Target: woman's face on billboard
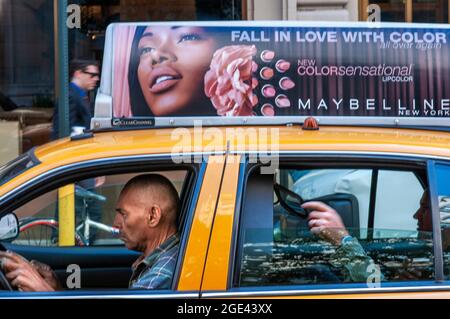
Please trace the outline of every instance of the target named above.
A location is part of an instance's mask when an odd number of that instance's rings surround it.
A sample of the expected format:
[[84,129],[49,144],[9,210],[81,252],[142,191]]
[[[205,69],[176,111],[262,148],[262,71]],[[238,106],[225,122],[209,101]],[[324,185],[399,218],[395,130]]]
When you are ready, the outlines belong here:
[[194,27],[183,27],[151,26],[145,30],[138,44],[139,56],[138,77],[141,90],[148,105],[155,116],[162,116],[176,114],[184,114],[194,111],[188,109],[199,107],[193,103],[204,99],[204,76],[209,67],[215,48],[215,40],[207,34],[202,28]]

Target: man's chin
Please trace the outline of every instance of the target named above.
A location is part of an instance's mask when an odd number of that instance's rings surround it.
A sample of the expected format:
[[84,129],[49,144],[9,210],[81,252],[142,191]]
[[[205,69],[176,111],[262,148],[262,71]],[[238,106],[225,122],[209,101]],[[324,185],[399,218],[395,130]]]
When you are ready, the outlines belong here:
[[128,242],[124,242],[126,248],[133,251],[140,252],[142,252],[138,249],[140,248],[136,245]]

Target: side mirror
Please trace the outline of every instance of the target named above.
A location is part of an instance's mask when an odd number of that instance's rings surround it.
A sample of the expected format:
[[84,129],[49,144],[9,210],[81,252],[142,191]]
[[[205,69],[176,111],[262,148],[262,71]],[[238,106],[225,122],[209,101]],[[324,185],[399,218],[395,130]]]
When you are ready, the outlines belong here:
[[11,241],[17,238],[19,234],[19,222],[17,217],[14,213],[10,213],[5,215],[0,219],[0,241]]

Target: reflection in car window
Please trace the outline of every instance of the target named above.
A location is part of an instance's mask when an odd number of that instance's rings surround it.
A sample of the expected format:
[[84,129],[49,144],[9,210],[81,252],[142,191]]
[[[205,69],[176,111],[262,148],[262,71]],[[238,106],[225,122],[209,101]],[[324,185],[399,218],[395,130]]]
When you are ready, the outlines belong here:
[[[307,220],[281,206],[278,197],[274,195],[273,205],[268,212],[261,208],[255,210],[246,198],[253,192],[249,188],[244,199],[244,207],[240,237],[240,249],[238,265],[239,272],[235,278],[235,286],[299,285],[312,284],[364,283],[369,285],[377,282],[415,280],[431,280],[434,276],[432,236],[431,229],[418,229],[418,221],[413,218],[420,201],[415,184],[411,186],[411,176],[417,179],[412,172],[403,172],[389,171],[399,177],[392,189],[377,189],[377,193],[393,192],[394,196],[387,196],[383,207],[391,206],[395,209],[376,210],[375,218],[382,222],[382,228],[369,228],[368,208],[370,204],[372,170],[353,169],[349,170],[329,169],[295,172],[281,169],[276,174],[275,183],[279,183],[300,195],[304,201],[319,201],[334,209],[339,215],[349,235],[338,244],[312,233]],[[394,218],[402,204],[395,203],[395,192],[413,192],[416,204],[409,213]],[[253,173],[249,178],[248,187],[256,185],[250,181],[259,173]],[[261,197],[270,195],[263,194],[263,188],[257,190]],[[378,187],[388,188],[388,184],[381,182]],[[388,223],[390,215],[394,222],[392,226]],[[302,176],[294,180],[293,176]],[[266,181],[273,183],[273,178]]]
[[[411,172],[405,171],[379,170],[378,174],[374,226],[374,238],[392,237],[392,231],[388,231],[385,236],[384,230],[392,230],[409,231],[413,233],[417,231],[418,221],[411,216],[411,212],[415,212],[419,206],[421,197],[424,191],[423,187],[415,175]],[[403,237],[405,236],[399,233],[399,236]],[[395,211],[395,214],[390,213]]]
[[34,148],[29,151],[21,155],[12,161],[6,164],[0,168],[0,186],[4,184],[16,176],[24,172],[35,165],[40,163],[34,155]]
[[444,263],[444,273],[448,281],[450,277],[450,182],[449,184],[450,176],[450,166],[446,165],[442,165],[438,164],[436,167],[436,173],[438,184],[438,199],[440,215],[441,231],[443,251]]

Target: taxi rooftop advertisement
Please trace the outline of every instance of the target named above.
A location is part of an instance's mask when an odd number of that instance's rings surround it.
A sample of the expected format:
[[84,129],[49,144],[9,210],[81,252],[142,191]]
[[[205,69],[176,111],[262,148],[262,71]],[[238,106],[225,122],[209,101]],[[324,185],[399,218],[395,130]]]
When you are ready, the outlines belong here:
[[144,24],[113,24],[113,85],[112,89],[113,117],[118,118],[129,117],[224,116],[319,116],[445,118],[450,117],[450,29],[442,25],[436,27],[388,24],[382,27],[352,26],[341,25],[335,26],[240,26],[148,23]]

